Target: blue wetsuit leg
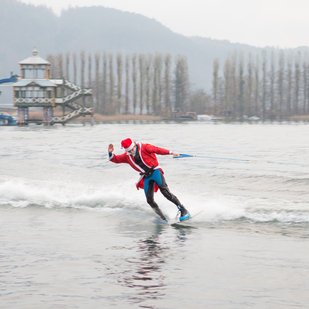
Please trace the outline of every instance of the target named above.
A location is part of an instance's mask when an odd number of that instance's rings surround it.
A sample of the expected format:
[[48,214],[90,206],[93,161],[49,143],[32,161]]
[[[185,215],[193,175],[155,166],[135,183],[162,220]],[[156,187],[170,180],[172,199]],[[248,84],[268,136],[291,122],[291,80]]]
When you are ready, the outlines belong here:
[[150,181],[153,181],[158,184],[159,187],[162,183],[161,174],[159,169],[156,169],[152,174],[150,177],[144,178],[144,190],[146,197],[147,195],[149,184]]

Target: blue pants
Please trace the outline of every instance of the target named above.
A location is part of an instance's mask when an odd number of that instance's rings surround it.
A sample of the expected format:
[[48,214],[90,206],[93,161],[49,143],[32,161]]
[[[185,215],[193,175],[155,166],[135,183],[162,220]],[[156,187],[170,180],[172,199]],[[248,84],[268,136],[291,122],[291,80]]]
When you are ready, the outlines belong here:
[[153,181],[158,184],[159,187],[162,183],[161,173],[159,169],[156,169],[152,174],[150,177],[144,177],[144,191],[146,196],[147,196],[147,192],[149,187],[149,182],[152,181]]

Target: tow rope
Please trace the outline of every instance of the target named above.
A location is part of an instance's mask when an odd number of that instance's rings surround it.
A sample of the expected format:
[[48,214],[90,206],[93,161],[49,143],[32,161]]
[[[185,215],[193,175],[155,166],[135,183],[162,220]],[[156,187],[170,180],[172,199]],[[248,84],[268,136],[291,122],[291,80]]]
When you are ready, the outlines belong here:
[[[213,159],[226,160],[240,161],[247,162],[261,162],[263,161],[257,160],[243,159],[232,158],[214,157],[208,156],[204,156],[185,154],[179,154],[179,156],[173,156],[173,158],[177,158],[175,159],[182,158],[194,157],[201,158]],[[268,161],[264,161],[263,162],[270,163],[279,164],[290,165],[305,166],[309,166],[309,164],[290,163],[280,162]]]

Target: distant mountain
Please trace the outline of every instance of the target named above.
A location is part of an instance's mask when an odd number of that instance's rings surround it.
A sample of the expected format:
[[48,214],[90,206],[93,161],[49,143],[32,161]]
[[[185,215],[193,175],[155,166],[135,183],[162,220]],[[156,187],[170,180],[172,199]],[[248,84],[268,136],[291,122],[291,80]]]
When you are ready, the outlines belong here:
[[[136,52],[168,52],[174,56],[178,54],[186,55],[188,59],[190,80],[194,88],[202,88],[211,91],[212,67],[214,58],[219,58],[222,65],[228,54],[236,50],[242,49],[245,53],[250,52],[254,53],[262,51],[261,49],[247,45],[196,37],[187,37],[175,33],[155,20],[141,15],[103,7],[70,8],[62,13],[60,17],[56,16],[51,10],[43,6],[35,6],[22,3],[16,0],[0,0],[0,35],[2,43],[0,50],[0,79],[9,77],[11,71],[18,74],[18,62],[30,56],[33,48],[37,47],[41,57],[46,58],[47,54],[55,54],[59,52],[78,51],[83,49],[87,52],[108,51],[114,52],[119,51],[131,53]],[[2,98],[0,95],[0,102],[3,102]]]

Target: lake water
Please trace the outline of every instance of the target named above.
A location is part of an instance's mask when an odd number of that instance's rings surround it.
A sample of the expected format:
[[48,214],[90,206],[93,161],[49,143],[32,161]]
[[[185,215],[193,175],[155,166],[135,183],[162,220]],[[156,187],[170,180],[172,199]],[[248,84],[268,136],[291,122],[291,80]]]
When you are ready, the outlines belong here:
[[[155,309],[194,308],[220,308],[224,309],[255,308],[308,308],[309,272],[309,126],[305,124],[214,124],[196,122],[192,123],[141,123],[103,124],[92,126],[71,125],[47,127],[37,126],[0,128],[1,155],[0,185],[0,308],[24,308],[150,308]],[[109,143],[115,144],[115,154],[121,154],[120,141],[128,137],[182,153],[216,158],[187,158],[175,159],[171,156],[158,156],[170,189],[192,213],[205,210],[182,227],[154,223],[155,214],[147,204],[143,193],[134,187],[140,175],[127,165],[116,165],[107,160],[107,147]],[[170,221],[176,216],[176,207],[157,192],[155,199]],[[247,159],[252,161],[225,160],[220,158]]]

